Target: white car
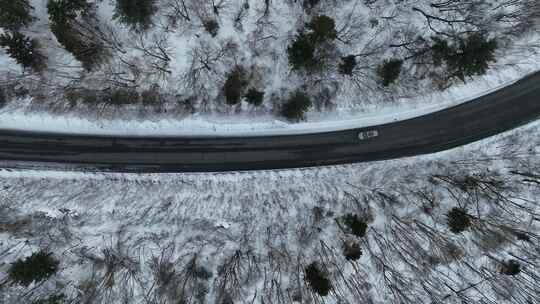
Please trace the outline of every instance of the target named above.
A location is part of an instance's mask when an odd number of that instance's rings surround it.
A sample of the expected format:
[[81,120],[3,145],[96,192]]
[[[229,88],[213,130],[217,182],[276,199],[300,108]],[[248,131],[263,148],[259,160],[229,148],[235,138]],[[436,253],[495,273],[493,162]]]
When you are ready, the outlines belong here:
[[358,133],[358,139],[361,140],[365,140],[376,137],[380,134],[379,133],[377,130],[366,130],[368,131],[363,131]]

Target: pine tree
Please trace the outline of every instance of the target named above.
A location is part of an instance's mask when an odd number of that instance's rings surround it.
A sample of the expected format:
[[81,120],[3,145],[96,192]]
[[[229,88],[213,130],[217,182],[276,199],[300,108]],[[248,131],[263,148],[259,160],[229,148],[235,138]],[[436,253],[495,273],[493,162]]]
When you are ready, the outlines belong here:
[[314,43],[319,44],[327,41],[331,41],[337,38],[337,32],[335,28],[335,21],[331,18],[325,15],[321,15],[313,18],[310,23],[305,26],[312,31],[310,37],[314,42]]
[[507,261],[502,263],[500,272],[505,275],[512,276],[518,275],[521,271],[521,266],[519,262],[513,259]]
[[141,31],[147,30],[152,24],[152,17],[157,10],[155,4],[155,0],[116,0],[116,5],[114,18],[119,20],[119,21],[132,27],[134,30]]
[[494,52],[497,48],[497,41],[494,39],[489,40],[481,34],[474,34],[464,39],[460,40],[458,46],[458,51],[448,58],[448,62],[449,68],[453,75],[464,81],[466,76],[480,75],[484,75],[489,67],[489,62],[496,62]]
[[340,219],[343,224],[348,231],[349,232],[354,235],[358,237],[364,237],[366,233],[368,227],[366,223],[362,220],[361,220],[359,216],[355,214],[346,214]]
[[309,10],[311,9],[320,3],[320,0],[304,0],[302,4],[303,4],[304,9]]
[[0,87],[0,110],[7,102],[7,96],[4,91],[2,87]]
[[300,70],[304,69],[309,70],[315,69],[319,64],[318,60],[315,55],[316,50],[312,40],[310,36],[304,33],[300,33],[297,37],[295,41],[288,47],[287,51],[290,65],[295,70]]
[[214,19],[210,19],[202,22],[205,29],[212,37],[216,37],[218,35],[220,27],[219,23],[215,20]]
[[345,75],[352,75],[355,68],[357,64],[355,55],[350,55],[341,58],[341,62],[339,63],[338,70],[340,74]]
[[0,0],[0,27],[13,31],[16,31],[31,24],[35,19],[35,18],[31,16],[31,12],[33,9],[28,0]]
[[332,287],[331,283],[326,274],[322,271],[318,267],[317,263],[312,263],[305,268],[305,279],[313,290],[323,297],[328,295]]
[[431,47],[431,54],[433,62],[435,66],[441,66],[452,54],[456,52],[455,48],[451,48],[446,40],[438,38],[439,37],[433,37],[432,39],[434,43]]
[[361,250],[359,242],[355,241],[352,241],[348,240],[350,241],[345,241],[343,245],[343,253],[346,259],[351,261],[355,261],[359,259],[362,255],[362,250]]
[[78,15],[84,15],[89,13],[92,9],[92,5],[85,0],[49,0],[47,7],[50,21],[56,24],[61,25],[67,26],[71,20],[76,19]]
[[85,30],[85,27],[80,25],[78,18],[82,18],[89,17],[93,11],[93,6],[85,0],[49,0],[47,7],[49,15],[50,25],[51,32],[54,34],[58,42],[79,61],[86,70],[89,71],[100,62],[105,55],[105,50],[100,40],[94,39],[93,35]]
[[226,100],[226,104],[232,105],[237,104],[240,100],[245,90],[247,85],[246,74],[243,68],[237,66],[229,75],[224,85],[223,90]]
[[306,24],[306,28],[310,31],[299,33],[296,38],[287,50],[290,65],[295,70],[315,71],[320,70],[324,67],[324,61],[329,57],[325,54],[331,44],[327,44],[337,38],[337,32],[335,28],[335,23],[333,19],[327,16],[322,15],[320,16],[314,17],[310,23]]
[[31,303],[34,304],[63,304],[68,303],[65,294],[61,293],[57,294],[55,294],[48,297],[37,300]]
[[468,229],[471,225],[471,218],[467,213],[465,209],[456,207],[451,209],[447,215],[447,224],[451,232],[458,234]]
[[445,63],[450,78],[456,77],[463,81],[468,77],[476,75],[484,75],[489,67],[489,63],[497,61],[494,53],[498,46],[496,39],[488,39],[482,34],[476,33],[464,38],[460,38],[457,42],[452,45],[447,41],[436,37],[432,38],[434,42],[431,48],[432,52],[432,58],[435,65],[439,66]]
[[37,40],[27,37],[19,32],[13,32],[11,33],[5,33],[0,35],[0,47],[3,47],[11,58],[12,58],[25,69],[31,69],[38,72],[45,68],[44,57],[38,50],[38,44]]
[[379,77],[381,84],[386,87],[394,83],[398,78],[401,72],[402,64],[403,66],[403,61],[398,59],[390,59],[384,61],[377,69],[377,73]]
[[300,91],[297,91],[291,96],[283,106],[281,110],[281,114],[285,117],[290,120],[297,120],[295,121],[301,120],[304,116],[305,112],[308,110],[312,103],[310,98],[304,93]]
[[12,281],[24,286],[28,286],[33,282],[38,282],[48,278],[57,272],[59,263],[56,259],[53,258],[51,254],[43,251],[39,251],[26,258],[23,260],[18,260],[12,264],[8,271],[9,277]]
[[259,91],[253,88],[246,93],[245,97],[247,102],[253,105],[258,106],[262,104],[264,100],[264,96],[265,92],[263,91]]

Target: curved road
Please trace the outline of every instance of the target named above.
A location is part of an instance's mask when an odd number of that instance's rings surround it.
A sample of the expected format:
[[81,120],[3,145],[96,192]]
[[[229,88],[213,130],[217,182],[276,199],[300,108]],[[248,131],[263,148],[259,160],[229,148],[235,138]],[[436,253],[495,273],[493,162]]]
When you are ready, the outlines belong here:
[[[0,130],[0,167],[35,168],[55,168],[73,170],[131,172],[206,172],[290,168],[340,164],[388,159],[437,152],[473,142],[527,123],[540,117],[540,71],[502,89],[461,105],[416,118],[367,128],[312,134],[260,137],[205,138],[149,137],[117,137],[57,134]],[[359,141],[357,136],[360,131],[373,129],[379,130],[379,136],[365,141]]]

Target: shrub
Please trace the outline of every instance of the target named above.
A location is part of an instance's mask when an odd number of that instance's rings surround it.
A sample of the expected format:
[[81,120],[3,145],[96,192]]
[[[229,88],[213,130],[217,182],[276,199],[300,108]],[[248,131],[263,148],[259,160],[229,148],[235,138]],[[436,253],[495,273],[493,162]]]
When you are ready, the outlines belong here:
[[303,119],[306,111],[308,110],[312,103],[310,98],[304,93],[300,91],[297,91],[291,96],[283,106],[281,110],[281,114],[285,117],[290,120],[295,120],[297,121]]
[[8,55],[12,58],[25,69],[31,69],[37,72],[42,71],[45,66],[44,57],[38,50],[39,46],[37,40],[29,38],[18,32],[11,33],[5,33],[0,35],[0,47],[5,48]]
[[135,90],[130,88],[113,88],[107,95],[105,98],[105,102],[108,104],[117,105],[122,105],[133,104],[138,102],[140,97],[139,93]]
[[308,283],[312,290],[318,293],[319,295],[324,296],[328,295],[331,288],[331,282],[322,271],[320,271],[316,263],[312,263],[305,268],[305,279]]
[[262,104],[264,99],[264,91],[259,91],[253,88],[249,90],[248,91],[245,96],[247,102],[253,105],[258,106]]
[[331,41],[337,38],[337,32],[335,28],[335,20],[325,15],[321,15],[313,18],[310,23],[305,26],[312,31],[310,38],[317,44],[319,44],[327,41]]
[[76,89],[69,88],[65,90],[63,94],[64,98],[68,101],[71,106],[74,106],[81,98],[81,91]]
[[97,104],[101,101],[100,98],[100,94],[98,94],[98,91],[86,89],[81,92],[82,93],[81,97],[84,104],[96,105]]
[[345,75],[352,75],[355,68],[357,64],[355,55],[350,55],[341,58],[341,61],[338,67],[338,70],[340,74]]
[[377,68],[377,73],[381,84],[386,87],[394,83],[398,78],[400,74],[403,63],[403,61],[398,59],[392,59],[386,60]]
[[470,217],[464,209],[455,207],[455,208],[451,209],[447,216],[447,224],[450,229],[450,231],[456,234],[460,233],[464,231],[471,226],[471,221]]
[[13,87],[13,94],[18,98],[23,98],[27,97],[30,93],[29,89],[24,85],[19,83]]
[[28,0],[0,0],[0,27],[2,27],[9,30],[16,31],[23,27],[25,27],[32,23],[36,19],[31,16],[30,12],[34,8],[30,5]]
[[28,286],[33,282],[38,282],[48,278],[57,272],[58,268],[59,262],[52,257],[52,255],[44,251],[39,251],[26,258],[23,260],[19,260],[12,264],[8,271],[9,277],[12,281],[24,286]]
[[378,26],[379,25],[379,21],[375,18],[371,18],[369,19],[370,27],[373,28],[374,28]]
[[523,241],[530,242],[530,238],[528,234],[523,232],[516,232],[516,238],[521,241]]
[[247,83],[245,71],[240,67],[235,67],[229,75],[224,85],[223,90],[226,99],[226,103],[230,105],[237,104],[240,100],[245,90],[248,83]]
[[162,102],[162,97],[160,93],[158,88],[154,88],[143,91],[141,94],[141,99],[143,104],[146,105],[158,105]]
[[501,274],[512,276],[518,275],[521,271],[521,265],[515,260],[511,259],[506,262],[502,263],[501,268]]
[[99,94],[96,90],[84,89],[69,89],[65,91],[64,96],[70,103],[70,104],[74,105],[79,101],[83,103],[84,104],[89,104],[93,105],[97,104],[100,100],[100,98]]
[[214,19],[210,19],[203,22],[203,25],[205,29],[212,37],[216,37],[219,31],[220,27],[219,23],[215,20]]
[[347,228],[348,232],[358,237],[362,237],[365,236],[368,227],[366,223],[357,216],[359,215],[353,214],[347,214],[341,217],[341,221],[346,228]]
[[6,93],[5,93],[3,88],[0,87],[0,108],[4,107],[7,102],[7,97]]
[[61,304],[65,303],[66,299],[66,296],[62,293],[54,295],[53,295],[46,298],[40,299],[32,302],[32,304]]
[[143,31],[148,29],[152,24],[152,17],[157,10],[155,4],[155,0],[116,0],[116,4],[114,18],[127,25],[131,26],[133,30],[139,31]]
[[343,253],[346,259],[352,261],[354,261],[359,260],[362,254],[362,251],[358,242],[345,242],[343,248]]
[[303,6],[305,10],[311,9],[315,6],[320,3],[320,0],[304,0],[303,2]]

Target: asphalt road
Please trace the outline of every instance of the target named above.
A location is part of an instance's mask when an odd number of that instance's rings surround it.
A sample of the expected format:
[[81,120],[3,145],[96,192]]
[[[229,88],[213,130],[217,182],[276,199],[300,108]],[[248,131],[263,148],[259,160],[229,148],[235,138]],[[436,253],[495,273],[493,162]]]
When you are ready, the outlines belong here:
[[[60,134],[0,130],[0,167],[63,169],[93,171],[140,172],[208,172],[308,167],[390,159],[436,152],[467,144],[522,125],[540,117],[540,71],[503,89],[461,105],[416,118],[367,128],[312,134],[262,137],[200,138],[174,137],[115,137]],[[359,141],[357,136],[359,132],[374,129],[379,130],[379,136],[365,141]]]

